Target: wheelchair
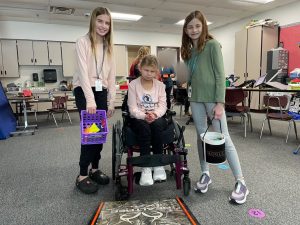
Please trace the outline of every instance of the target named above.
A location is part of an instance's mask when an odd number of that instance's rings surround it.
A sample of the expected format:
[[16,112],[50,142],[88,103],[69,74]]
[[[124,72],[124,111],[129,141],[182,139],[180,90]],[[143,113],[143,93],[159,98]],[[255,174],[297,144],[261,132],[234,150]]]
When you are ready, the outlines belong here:
[[[131,129],[129,125],[129,111],[122,109],[122,115],[123,121],[119,120],[113,125],[112,132],[112,177],[115,183],[115,200],[119,201],[122,200],[127,200],[133,192],[134,182],[139,185],[139,180],[141,173],[139,172],[134,173],[134,167],[153,167],[171,165],[170,175],[175,177],[177,189],[183,189],[184,196],[188,196],[191,188],[191,182],[189,176],[189,170],[187,164],[187,155],[188,151],[185,147],[185,143],[183,134],[185,127],[178,124],[172,117],[172,112],[167,111],[165,118],[168,122],[167,129],[162,132],[164,150],[163,151],[164,154],[158,155],[137,156],[133,156],[134,152],[140,152],[135,133]],[[122,178],[127,178],[127,186],[122,186]],[[123,156],[127,159],[122,161]],[[127,102],[126,96],[124,101]]]

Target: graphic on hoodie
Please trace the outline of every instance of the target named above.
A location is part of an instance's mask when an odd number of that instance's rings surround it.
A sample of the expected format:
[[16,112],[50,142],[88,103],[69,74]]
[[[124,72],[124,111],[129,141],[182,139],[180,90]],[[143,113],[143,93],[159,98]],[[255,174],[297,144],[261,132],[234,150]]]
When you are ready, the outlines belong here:
[[155,101],[153,100],[151,95],[149,94],[144,94],[142,97],[141,103],[141,107],[145,109],[145,111],[154,111],[155,107],[158,106],[158,101]]

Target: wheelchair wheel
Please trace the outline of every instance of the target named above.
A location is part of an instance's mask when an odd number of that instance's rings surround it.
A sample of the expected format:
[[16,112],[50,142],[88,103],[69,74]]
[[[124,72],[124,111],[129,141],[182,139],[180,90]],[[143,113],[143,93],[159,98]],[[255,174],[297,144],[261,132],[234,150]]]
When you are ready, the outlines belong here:
[[121,122],[118,120],[116,124],[113,125],[112,140],[112,176],[114,181],[118,176],[118,172],[121,161],[123,150],[122,131],[121,126]]
[[116,201],[122,201],[127,200],[129,199],[129,195],[128,192],[127,187],[123,187],[120,183],[116,185],[115,192],[115,196],[114,196]]
[[185,196],[188,196],[190,192],[191,186],[191,182],[190,178],[186,177],[188,178],[183,178],[183,191]]
[[112,177],[114,181],[116,177],[116,172],[115,174],[116,168],[115,169],[116,165],[116,128],[114,124],[112,130]]

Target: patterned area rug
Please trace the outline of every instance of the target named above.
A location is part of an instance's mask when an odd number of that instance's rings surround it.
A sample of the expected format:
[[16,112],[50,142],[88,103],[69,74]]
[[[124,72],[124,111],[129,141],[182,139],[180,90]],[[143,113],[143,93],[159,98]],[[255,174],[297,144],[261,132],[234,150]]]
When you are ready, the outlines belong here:
[[152,201],[145,201],[141,200],[129,201],[101,202],[90,222],[91,225],[106,225],[111,224],[128,225],[132,224],[155,225],[200,225],[200,224],[190,211],[181,198],[177,197],[175,199],[171,199]]

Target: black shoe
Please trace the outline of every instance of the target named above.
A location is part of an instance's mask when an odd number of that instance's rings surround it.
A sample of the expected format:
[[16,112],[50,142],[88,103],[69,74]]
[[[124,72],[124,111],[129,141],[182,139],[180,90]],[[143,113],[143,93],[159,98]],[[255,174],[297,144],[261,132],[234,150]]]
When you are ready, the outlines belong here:
[[95,171],[97,172],[92,173],[92,170],[90,170],[89,175],[90,178],[95,182],[99,184],[104,185],[109,184],[109,180],[110,180],[108,176],[101,171],[99,170]]
[[88,177],[80,181],[78,180],[79,176],[78,176],[76,180],[76,187],[81,191],[86,194],[90,194],[94,193],[98,191],[98,185]]

